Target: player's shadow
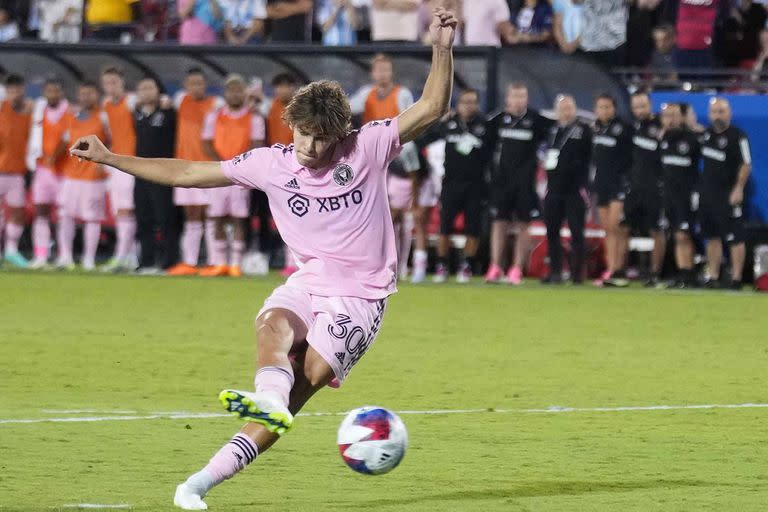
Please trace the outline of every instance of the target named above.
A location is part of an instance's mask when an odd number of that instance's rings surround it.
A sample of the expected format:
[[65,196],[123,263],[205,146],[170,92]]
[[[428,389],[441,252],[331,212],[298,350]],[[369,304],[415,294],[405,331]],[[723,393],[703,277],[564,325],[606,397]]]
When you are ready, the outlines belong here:
[[[587,481],[560,481],[554,480],[522,482],[518,484],[511,484],[507,487],[460,491],[456,491],[399,498],[366,501],[366,505],[405,505],[433,501],[452,501],[527,498],[566,495],[575,495],[610,492],[619,493],[642,489],[663,488],[698,487],[715,485],[722,486],[721,482],[715,483],[696,480],[660,480],[628,481],[607,481],[603,482]],[[346,505],[340,504],[340,508],[359,506],[350,504]]]

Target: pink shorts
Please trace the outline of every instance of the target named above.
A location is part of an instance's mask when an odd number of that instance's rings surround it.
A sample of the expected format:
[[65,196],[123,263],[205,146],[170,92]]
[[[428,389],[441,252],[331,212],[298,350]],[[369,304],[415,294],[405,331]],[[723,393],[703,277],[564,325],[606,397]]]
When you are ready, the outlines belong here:
[[307,341],[331,367],[338,382],[343,382],[351,369],[360,359],[373,343],[380,328],[386,305],[386,299],[372,300],[353,297],[326,297],[310,294],[298,288],[282,285],[274,290],[266,300],[257,317],[269,310],[277,308],[286,309],[296,314],[308,327]]
[[110,198],[110,204],[113,215],[117,215],[118,210],[134,210],[134,190],[135,178],[131,175],[114,168],[106,166],[109,176],[107,185]]
[[400,210],[408,210],[412,205],[412,180],[409,178],[404,178],[396,175],[390,174],[387,180],[387,191],[389,200],[390,208]]
[[106,188],[106,180],[96,181],[76,180],[64,178],[58,198],[59,214],[81,219],[86,222],[99,222],[103,220],[105,216]]
[[25,187],[24,176],[19,174],[12,174],[0,173],[0,205],[4,202],[9,208],[20,208],[24,207],[26,202],[25,193]]
[[180,206],[204,206],[209,204],[208,194],[209,194],[208,189],[192,188],[184,188],[178,187],[174,189],[173,194],[174,204]]
[[61,186],[62,178],[54,173],[51,169],[43,166],[38,166],[34,174],[31,187],[33,204],[38,205],[49,205],[56,204]]
[[250,190],[244,188],[239,186],[226,186],[228,187],[213,188],[208,190],[209,203],[207,213],[207,217],[224,217],[229,216],[237,218],[248,218],[250,213]]

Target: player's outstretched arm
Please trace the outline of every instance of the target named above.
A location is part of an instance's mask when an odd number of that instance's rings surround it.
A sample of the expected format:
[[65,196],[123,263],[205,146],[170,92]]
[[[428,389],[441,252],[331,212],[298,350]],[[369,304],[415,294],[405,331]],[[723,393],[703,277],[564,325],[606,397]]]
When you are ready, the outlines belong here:
[[71,147],[69,151],[72,156],[117,168],[125,172],[146,180],[165,185],[180,187],[210,188],[231,185],[231,181],[224,175],[219,162],[196,162],[184,160],[165,158],[142,158],[115,154],[108,150],[100,140],[94,134],[78,139]]
[[442,117],[449,108],[453,79],[453,60],[452,49],[457,23],[457,19],[453,13],[442,8],[436,8],[433,13],[433,18],[429,29],[433,47],[432,64],[420,99],[397,117],[401,144],[411,141],[421,134],[431,125]]

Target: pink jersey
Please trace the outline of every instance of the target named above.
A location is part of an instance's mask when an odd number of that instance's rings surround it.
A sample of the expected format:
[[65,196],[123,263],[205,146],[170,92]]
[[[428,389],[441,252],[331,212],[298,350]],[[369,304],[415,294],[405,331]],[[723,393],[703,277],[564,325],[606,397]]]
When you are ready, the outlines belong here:
[[397,119],[372,122],[347,136],[334,147],[332,162],[328,167],[316,170],[303,167],[297,160],[292,145],[255,149],[222,163],[222,170],[231,181],[244,187],[261,189],[267,194],[273,217],[283,239],[296,258],[299,268],[285,283],[322,297],[347,296],[374,300],[384,298],[396,291],[396,256],[395,239],[386,190],[387,166],[401,151]]

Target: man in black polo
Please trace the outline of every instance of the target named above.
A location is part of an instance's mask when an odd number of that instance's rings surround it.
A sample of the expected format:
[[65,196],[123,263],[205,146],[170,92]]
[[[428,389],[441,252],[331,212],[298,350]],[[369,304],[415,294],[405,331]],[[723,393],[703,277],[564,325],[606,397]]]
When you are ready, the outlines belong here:
[[485,169],[492,153],[485,117],[480,111],[478,92],[473,89],[464,89],[459,94],[456,107],[456,112],[434,127],[427,135],[417,142],[422,147],[442,138],[446,141],[444,166],[445,174],[443,178],[440,202],[440,233],[437,251],[438,261],[433,281],[438,283],[445,282],[449,274],[448,260],[450,248],[449,236],[452,232],[455,219],[459,213],[464,212],[466,241],[463,258],[456,276],[457,283],[465,283],[469,281],[474,267],[474,260],[478,246],[478,239],[482,226],[482,205],[485,184],[484,179]]
[[500,282],[503,278],[502,259],[507,239],[510,220],[516,220],[517,236],[513,261],[506,275],[507,282],[517,285],[522,282],[523,267],[525,263],[530,243],[528,227],[530,221],[540,216],[539,200],[535,190],[535,181],[538,162],[537,151],[546,137],[547,132],[552,123],[528,106],[528,89],[524,83],[512,83],[507,90],[505,110],[491,119],[488,128],[494,145],[498,145],[498,152],[492,174],[490,210],[493,221],[491,231],[491,262],[485,278],[486,282]]
[[577,119],[577,110],[575,101],[571,95],[559,95],[555,102],[557,125],[550,128],[545,159],[548,181],[547,193],[544,203],[544,215],[547,231],[548,248],[550,261],[550,274],[541,281],[545,284],[560,284],[562,280],[562,247],[560,239],[560,230],[563,220],[567,219],[571,235],[571,278],[574,284],[580,284],[583,279],[583,267],[585,247],[585,236],[584,231],[588,194],[586,190],[592,149],[592,132],[588,125]]
[[749,142],[743,131],[731,124],[732,113],[728,100],[721,98],[713,98],[709,105],[709,113],[710,127],[706,129],[702,136],[703,172],[701,182],[700,217],[702,234],[707,241],[707,250],[708,286],[717,287],[720,279],[720,271],[723,250],[722,245],[724,240],[730,247],[731,275],[730,288],[740,290],[745,255],[743,209],[744,191],[751,169],[751,156]]
[[[137,228],[137,237],[141,246],[138,272],[146,274],[158,273],[162,269],[167,269],[178,261],[178,230],[176,210],[173,201],[172,188],[136,178],[134,193]],[[160,85],[154,78],[148,77],[141,80],[137,86],[137,105],[134,113],[136,133],[136,154],[140,157],[174,157],[176,125],[176,117],[174,109],[160,109]]]

